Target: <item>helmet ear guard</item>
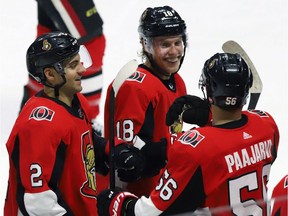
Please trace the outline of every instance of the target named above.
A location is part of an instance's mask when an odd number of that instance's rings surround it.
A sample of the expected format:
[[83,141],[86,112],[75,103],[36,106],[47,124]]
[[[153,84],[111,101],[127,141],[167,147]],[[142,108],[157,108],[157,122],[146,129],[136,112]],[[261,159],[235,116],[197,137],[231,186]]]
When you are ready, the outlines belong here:
[[205,62],[199,82],[199,85],[204,93],[204,86],[206,90],[207,97],[211,103],[223,108],[228,109],[235,107],[241,107],[246,104],[246,102],[250,87],[252,86],[253,81],[253,77],[250,69],[247,64],[244,60],[239,54],[221,53],[217,53]]

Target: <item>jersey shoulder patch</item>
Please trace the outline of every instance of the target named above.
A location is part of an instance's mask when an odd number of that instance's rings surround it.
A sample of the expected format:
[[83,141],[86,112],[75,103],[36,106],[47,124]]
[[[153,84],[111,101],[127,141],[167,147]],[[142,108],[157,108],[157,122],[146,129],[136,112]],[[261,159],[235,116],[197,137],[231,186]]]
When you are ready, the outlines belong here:
[[146,76],[146,74],[142,72],[136,71],[132,74],[132,75],[127,78],[127,81],[135,81],[141,83],[143,82]]
[[196,130],[190,130],[186,132],[179,138],[179,140],[182,144],[189,145],[190,145],[195,148],[205,137]]
[[37,121],[41,121],[45,120],[48,121],[52,121],[53,117],[55,113],[56,112],[52,110],[47,107],[43,106],[39,106],[35,108],[31,111],[30,117],[29,115],[29,120],[32,119],[36,120]]
[[259,110],[249,110],[249,112],[260,116],[261,117],[269,117],[269,116],[265,111]]

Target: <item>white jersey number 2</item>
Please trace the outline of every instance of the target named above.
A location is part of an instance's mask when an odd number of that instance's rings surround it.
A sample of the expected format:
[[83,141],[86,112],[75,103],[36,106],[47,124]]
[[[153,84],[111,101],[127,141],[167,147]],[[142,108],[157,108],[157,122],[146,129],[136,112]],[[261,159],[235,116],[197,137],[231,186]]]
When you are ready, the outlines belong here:
[[41,187],[43,186],[43,182],[40,178],[42,175],[42,169],[40,165],[38,164],[31,164],[30,169],[31,177],[30,175],[31,186],[34,187]]

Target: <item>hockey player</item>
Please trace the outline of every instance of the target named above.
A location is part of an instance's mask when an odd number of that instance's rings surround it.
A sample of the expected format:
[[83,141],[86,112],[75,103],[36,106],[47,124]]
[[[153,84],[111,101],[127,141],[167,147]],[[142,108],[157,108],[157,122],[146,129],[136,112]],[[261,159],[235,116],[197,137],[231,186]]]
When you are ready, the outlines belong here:
[[205,62],[199,84],[206,89],[206,96],[211,105],[212,117],[212,125],[189,130],[179,135],[169,150],[168,155],[169,159],[155,188],[148,197],[142,196],[138,198],[133,194],[116,190],[105,190],[97,197],[99,213],[104,216],[109,215],[127,216],[140,215],[150,216],[159,215],[171,215],[190,211],[189,216],[194,211],[195,215],[265,215],[270,215],[270,209],[266,202],[267,196],[267,183],[271,166],[276,157],[279,140],[279,132],[276,124],[271,116],[267,112],[258,110],[250,111],[241,111],[244,105],[252,83],[252,75],[249,68],[239,54],[217,53]]
[[5,201],[4,216],[29,215],[97,215],[95,169],[97,169],[97,159],[97,155],[94,151],[95,142],[92,141],[92,128],[88,102],[84,96],[78,92],[82,91],[81,79],[86,70],[82,61],[89,58],[84,56],[80,58],[79,45],[76,39],[67,33],[51,32],[41,36],[33,42],[26,52],[27,67],[30,76],[44,85],[44,89],[30,98],[19,114],[6,145],[8,150],[10,167],[7,194]]
[[273,190],[272,197],[274,200],[274,204],[272,208],[272,216],[287,216],[288,200],[288,175],[287,175],[283,177],[274,188]]
[[[135,166],[129,168],[129,159],[131,158],[129,154],[121,154],[123,163],[116,166],[120,180],[117,185],[125,189],[138,195],[149,194],[155,186],[159,177],[159,170],[165,165],[166,157],[166,141],[165,137],[169,130],[168,126],[165,125],[165,116],[168,109],[175,98],[186,94],[186,89],[184,81],[177,72],[180,68],[185,55],[186,43],[186,26],[185,22],[174,9],[168,6],[147,8],[141,16],[138,30],[142,47],[142,55],[144,63],[139,65],[136,71],[123,84],[119,90],[115,103],[115,129],[117,136],[129,142],[144,153],[146,160],[144,169],[142,166],[144,162],[140,160]],[[110,98],[112,82],[107,91],[107,95],[105,105],[105,119],[104,124],[105,138],[109,138]],[[141,167],[140,172],[138,167]]]
[[[59,0],[55,1],[49,0],[37,0],[37,12],[38,16],[37,37],[45,33],[56,31],[66,32],[77,38],[80,44],[84,44],[88,51],[92,59],[92,64],[86,71],[82,78],[82,83],[83,89],[81,93],[88,99],[90,112],[91,112],[94,125],[93,126],[98,133],[102,133],[103,127],[101,123],[95,120],[99,113],[99,106],[103,83],[102,64],[105,48],[105,37],[102,30],[103,22],[98,11],[95,6],[93,0],[89,0],[83,1],[79,0],[73,1],[67,1]],[[21,109],[29,98],[34,95],[44,87],[29,75],[28,82],[24,87],[24,93],[21,105]]]
[[[82,76],[82,86],[83,88],[81,92],[87,99],[89,104],[89,111],[91,115],[94,129],[99,135],[103,135],[103,124],[96,119],[99,114],[99,105],[102,92],[103,80],[102,68],[103,60],[106,44],[106,40],[103,31],[103,21],[95,5],[93,0],[87,0],[83,1],[79,0],[70,1],[56,0],[58,1],[46,0],[37,0],[37,12],[38,18],[37,33],[37,37],[45,33],[53,31],[58,31],[70,33],[74,37],[78,39],[79,43],[85,45],[92,60],[92,64]],[[21,109],[30,97],[34,95],[43,88],[42,84],[36,81],[29,74],[27,83],[24,87],[24,92],[21,104]],[[96,173],[98,186],[101,190],[108,187],[108,178]]]

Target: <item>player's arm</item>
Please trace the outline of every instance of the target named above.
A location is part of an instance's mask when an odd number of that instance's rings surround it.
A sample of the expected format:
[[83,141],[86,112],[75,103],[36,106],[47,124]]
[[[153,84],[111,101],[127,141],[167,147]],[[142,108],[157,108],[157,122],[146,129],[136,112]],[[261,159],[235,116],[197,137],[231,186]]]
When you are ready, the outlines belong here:
[[[79,40],[80,44],[82,44],[98,36],[102,35],[103,30],[102,28],[103,22],[92,0],[80,1],[65,1],[37,0],[38,4],[38,15],[39,23],[49,28],[49,22],[52,22],[54,26],[52,29],[64,32],[68,32]],[[48,18],[50,20],[44,20]]]
[[287,215],[288,211],[287,212],[288,206],[287,207],[288,191],[288,174],[281,179],[273,189],[272,196],[273,200],[274,198],[274,203],[272,207],[272,214],[270,215],[274,216]]
[[[140,178],[153,176],[159,173],[161,168],[165,167],[166,161],[166,152],[167,144],[166,139],[163,139],[159,142],[151,142],[147,143],[143,142],[140,138],[136,136],[136,140],[137,144],[133,145],[129,144],[125,141],[116,137],[114,141],[116,146],[113,150],[113,161],[117,170],[117,174],[121,181],[130,182],[135,181],[140,179]],[[95,152],[95,168],[96,172],[103,175],[107,175],[109,171],[109,141],[93,132],[93,140]]]
[[135,139],[137,143],[134,143],[134,145],[128,144],[123,144],[115,146],[114,159],[115,167],[117,170],[117,174],[120,180],[126,182],[132,182],[140,179],[141,178],[148,178],[159,174],[160,170],[165,166],[167,157],[166,158],[167,140],[163,138],[158,142],[145,142],[136,136]]
[[183,122],[200,126],[204,126],[208,124],[211,119],[210,105],[207,99],[203,99],[199,97],[192,95],[186,95],[176,98],[169,108],[167,113],[166,116],[166,124],[167,126],[171,126],[171,132],[181,132],[182,130],[182,124]]
[[[44,10],[47,15],[52,21],[54,25],[57,29],[58,30],[64,32],[70,32],[68,29],[64,19],[61,16],[59,11],[55,6],[51,0],[37,0],[38,6],[43,10]],[[61,1],[59,1],[59,6],[61,6]],[[38,15],[41,16],[41,14]]]
[[[132,146],[130,150],[122,150],[118,152],[114,155],[119,155],[124,152],[126,153],[121,155],[121,161],[116,160],[116,167],[118,167],[118,177],[123,181],[129,182],[137,180],[140,178],[149,177],[159,174],[161,168],[165,167],[166,161],[166,152],[167,144],[166,137],[164,137],[158,141],[153,141],[153,136],[154,120],[153,109],[150,96],[145,89],[136,84],[134,85],[128,82],[128,84],[124,83],[117,95],[116,100],[115,120],[116,130],[116,136],[126,141],[139,150],[142,156],[137,158],[141,159],[139,162],[135,161],[135,166],[138,167],[137,164],[143,163],[143,157],[145,161],[145,166],[141,172],[131,173],[133,164],[129,160],[131,155],[135,154],[136,150]],[[131,167],[127,165],[131,163]]]
[[[117,213],[114,215],[159,215],[163,212],[168,215],[170,215],[182,212],[193,211],[202,203],[205,197],[201,168],[193,165],[197,164],[191,157],[191,155],[187,154],[187,149],[178,150],[174,151],[175,149],[183,147],[183,146],[173,146],[169,155],[169,160],[159,181],[158,184],[148,198],[144,196],[138,198],[128,193],[118,190],[114,191],[108,190],[102,192],[98,197],[98,209],[100,214],[105,216],[113,213]],[[187,206],[187,200],[192,204]],[[190,163],[186,163],[184,167],[183,165],[187,160]],[[180,145],[175,143],[172,145]],[[195,193],[195,197],[191,195]],[[117,208],[113,208],[116,206],[120,206]]]
[[32,128],[27,125],[25,131],[22,131],[18,141],[19,141],[20,145],[19,151],[14,152],[13,158],[17,168],[16,168],[19,173],[19,179],[18,198],[17,202],[22,212],[31,215],[64,215],[66,212],[68,215],[70,210],[63,207],[65,202],[57,192],[58,179],[59,179],[64,162],[66,146],[59,139],[59,143],[55,143],[55,133],[51,127],[45,127],[45,122],[43,121]]
[[271,115],[268,112],[260,110],[251,110],[249,111],[244,111],[246,112],[250,112],[254,114],[259,116],[265,123],[269,124],[274,131],[274,143],[272,151],[273,156],[273,160],[274,162],[277,156],[277,154],[279,143],[279,139],[280,135],[279,134],[279,130],[277,125],[275,121]]

